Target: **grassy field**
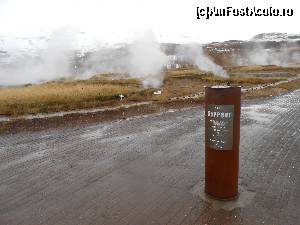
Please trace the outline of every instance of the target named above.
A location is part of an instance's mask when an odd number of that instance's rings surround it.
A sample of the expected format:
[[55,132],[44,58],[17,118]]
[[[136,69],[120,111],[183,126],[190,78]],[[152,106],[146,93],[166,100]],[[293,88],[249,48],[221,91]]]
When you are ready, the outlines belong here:
[[244,73],[267,72],[287,72],[291,74],[289,75],[292,75],[296,73],[299,73],[299,67],[297,66],[284,67],[275,65],[250,65],[248,66],[241,66],[229,67],[225,67],[226,71],[228,71],[228,73]]
[[275,87],[267,87],[267,88],[254,91],[251,91],[244,94],[245,97],[255,97],[259,96],[262,97],[271,96],[275,96],[286,92],[292,90],[299,88],[300,88],[300,80],[296,80],[296,81],[280,84]]
[[[248,75],[239,76],[238,74],[232,75],[228,78],[214,76],[210,73],[195,69],[179,69],[164,71],[164,80],[163,85],[160,90],[163,92],[159,97],[152,94],[157,90],[152,88],[144,89],[141,84],[141,80],[127,78],[112,80],[113,74],[99,74],[88,80],[56,81],[33,85],[7,88],[0,88],[0,115],[17,115],[54,112],[98,107],[125,104],[131,102],[137,102],[153,100],[155,101],[168,102],[171,97],[177,97],[191,94],[203,91],[205,85],[211,85],[224,84],[228,82],[233,85],[240,85],[248,87],[274,82],[282,80],[286,80],[290,73],[286,73],[286,76],[277,77],[264,77]],[[277,88],[277,93],[280,87],[281,91],[299,87],[299,82],[295,82],[291,84],[284,84],[279,87],[269,88],[255,92],[249,92],[247,96],[268,95]],[[284,71],[284,68],[268,67],[261,67],[257,66],[256,68],[252,67],[247,70],[253,72],[272,69],[276,71],[280,70]],[[229,71],[246,71],[246,67],[230,68]],[[119,96],[121,93],[126,98],[121,102]],[[300,68],[298,72],[293,69],[293,73],[300,72]],[[289,67],[286,71],[292,71]]]
[[113,101],[119,99],[119,94],[127,95],[128,96],[140,91],[139,81],[131,79],[133,80],[108,81],[102,80],[70,81],[60,81],[50,82],[42,84],[23,87],[5,88],[0,89],[0,114],[15,115],[30,113],[53,112],[64,110],[72,110],[82,108],[90,108],[100,106],[104,103],[108,103]]

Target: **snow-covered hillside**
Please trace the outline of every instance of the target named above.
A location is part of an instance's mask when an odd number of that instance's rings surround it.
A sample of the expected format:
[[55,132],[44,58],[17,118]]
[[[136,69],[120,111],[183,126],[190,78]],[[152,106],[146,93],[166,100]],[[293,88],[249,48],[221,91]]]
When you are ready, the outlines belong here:
[[250,39],[250,41],[264,41],[262,42],[270,41],[274,41],[278,42],[283,41],[299,41],[300,39],[300,34],[296,34],[280,33],[275,32],[273,33],[262,33],[257,35]]

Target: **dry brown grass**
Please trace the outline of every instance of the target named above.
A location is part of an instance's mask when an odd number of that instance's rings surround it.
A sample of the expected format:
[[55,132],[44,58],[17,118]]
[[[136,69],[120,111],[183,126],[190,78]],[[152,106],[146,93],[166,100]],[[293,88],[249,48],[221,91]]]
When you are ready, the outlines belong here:
[[0,89],[0,114],[16,115],[28,113],[53,112],[63,110],[69,110],[81,108],[86,108],[98,106],[102,103],[106,101],[117,99],[119,94],[130,95],[141,90],[136,81],[93,81],[90,80],[86,81],[61,81],[51,82],[43,84],[24,87],[6,88]]
[[220,77],[204,71],[193,69],[184,70],[174,70],[166,71],[164,75],[165,76],[164,83],[162,89],[162,94],[159,99],[161,101],[168,101],[171,97],[188,95],[204,91],[204,86],[213,85],[225,84],[228,82],[233,85],[240,85],[250,87],[254,85],[270,83],[288,79],[285,77],[266,77],[240,76],[232,76],[228,78]]
[[192,70],[187,70],[167,71],[165,74],[165,81],[169,81],[170,80],[174,81],[176,79],[184,80],[188,80],[193,82],[197,82],[214,83],[212,84],[219,83],[226,83],[228,82],[232,84],[239,84],[243,85],[256,84],[263,84],[268,83],[275,82],[288,79],[285,77],[265,77],[247,76],[243,75],[243,76],[234,75],[227,77],[214,76],[212,73],[209,73],[202,71],[194,69],[190,69]]
[[296,81],[280,84],[274,87],[270,87],[263,89],[262,89],[255,91],[251,91],[244,94],[245,97],[258,97],[274,96],[282,94],[292,90],[296,89],[300,87],[300,80],[296,80]]
[[229,82],[234,84],[249,85],[272,83],[288,79],[285,77],[262,77],[244,76],[231,76],[229,80]]
[[208,72],[197,69],[192,68],[190,69],[180,69],[166,70],[164,73],[165,78],[193,78],[198,79],[202,77],[211,76],[214,74]]
[[290,72],[290,73],[294,72],[298,73],[300,72],[300,68],[295,66],[285,67],[274,65],[248,65],[246,66],[242,66],[226,67],[226,69],[229,73],[232,72],[250,73],[255,72]]
[[[126,96],[124,103],[133,101],[138,102],[151,100],[156,101],[167,102],[172,97],[176,97],[188,95],[204,91],[204,86],[209,85],[224,84],[228,82],[234,85],[250,86],[268,83],[286,79],[285,77],[272,77],[236,76],[231,76],[230,78],[218,77],[206,72],[195,69],[170,70],[164,72],[164,82],[161,88],[163,94],[159,96],[154,96],[153,93],[156,89],[151,88],[145,89],[141,87],[141,81],[137,79],[130,79],[110,80],[110,74],[106,76],[98,75],[89,80],[63,81],[55,81],[37,85],[9,88],[0,88],[0,114],[11,115],[19,115],[33,113],[45,113],[97,107],[107,105],[115,105],[120,104],[118,97],[120,93]],[[299,82],[295,82],[290,84],[282,84],[279,88],[283,89],[293,87],[300,87]],[[255,95],[271,95],[265,90],[260,90]],[[249,96],[254,95],[253,93],[248,93]]]

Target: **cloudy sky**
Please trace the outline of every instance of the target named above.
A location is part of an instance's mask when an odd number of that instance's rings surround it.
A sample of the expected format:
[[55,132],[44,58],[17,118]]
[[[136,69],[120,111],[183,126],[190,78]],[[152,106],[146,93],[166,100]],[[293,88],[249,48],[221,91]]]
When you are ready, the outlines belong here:
[[[68,27],[74,30],[87,32],[92,35],[100,39],[114,42],[127,40],[131,37],[138,33],[148,29],[152,29],[160,41],[190,41],[205,42],[226,40],[233,39],[248,39],[259,33],[266,32],[277,32],[300,33],[299,27],[300,15],[300,5],[299,0],[268,0],[264,1],[258,0],[184,0],[161,0],[159,1],[139,0],[27,0],[0,0],[0,35],[5,35],[15,33],[29,35],[44,30],[54,30],[63,27]],[[209,20],[196,20],[196,6],[202,7],[213,6],[221,8],[229,6],[239,8],[245,7],[278,8],[292,8],[294,11],[294,16],[290,17],[224,17],[213,18]]]

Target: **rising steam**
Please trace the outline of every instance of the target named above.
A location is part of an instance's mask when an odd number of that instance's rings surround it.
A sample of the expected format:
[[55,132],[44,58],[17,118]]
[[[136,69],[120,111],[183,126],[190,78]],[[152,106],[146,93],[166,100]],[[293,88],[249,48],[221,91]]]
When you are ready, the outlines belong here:
[[291,47],[283,45],[284,46],[267,48],[266,43],[255,43],[254,47],[251,50],[243,51],[242,55],[238,55],[234,57],[235,61],[238,65],[270,65],[287,66],[292,63],[299,63],[300,55],[299,51],[294,50],[300,48],[294,44],[296,46],[291,46]]
[[145,87],[159,87],[162,83],[163,79],[161,70],[167,62],[167,56],[161,51],[159,43],[156,40],[154,35],[150,30],[130,44],[119,47],[108,47],[103,45],[94,51],[84,53],[83,56],[78,58],[75,53],[75,43],[73,32],[59,31],[53,34],[49,39],[45,47],[37,51],[36,56],[28,54],[19,54],[13,51],[13,54],[18,55],[10,65],[6,66],[0,65],[0,85],[17,85],[29,83],[45,82],[50,80],[74,78],[79,79],[87,79],[96,74],[105,72],[118,73],[128,73],[133,77],[140,78]]
[[148,32],[139,39],[138,39],[129,46],[129,53],[128,57],[129,67],[129,72],[133,77],[137,77],[142,78],[144,86],[149,87],[160,87],[162,83],[163,79],[161,72],[161,70],[168,60],[168,57],[161,51],[159,43],[155,39],[154,35],[150,30]]
[[213,60],[211,59],[205,54],[201,45],[194,44],[190,44],[185,46],[181,46],[177,48],[177,52],[184,60],[192,63],[202,70],[209,71],[216,75],[220,76],[227,77],[227,74],[225,70],[220,66],[213,62]]
[[15,52],[9,53],[18,55],[11,64],[6,66],[0,65],[0,85],[6,86],[7,85],[17,85],[29,83],[33,83],[42,82],[64,78],[68,78],[70,75],[71,67],[70,61],[73,54],[73,39],[71,33],[60,30],[53,34],[50,38],[47,44],[44,49],[39,49],[36,53],[36,55],[22,54]]
[[[161,50],[160,45],[157,41],[154,34],[149,30],[136,39],[132,43],[114,46],[100,45],[92,50],[83,52],[77,44],[75,32],[62,30],[53,33],[51,37],[47,40],[44,47],[35,51],[35,54],[21,54],[16,51],[10,51],[9,54],[14,55],[14,60],[8,65],[0,65],[0,86],[17,85],[42,82],[60,79],[88,79],[95,74],[108,72],[113,73],[127,73],[132,77],[141,79],[144,87],[160,87],[163,81],[162,69],[168,62],[168,56]],[[183,47],[179,47],[176,54],[181,55],[184,59],[196,65],[201,69],[212,72],[217,75],[226,76],[226,72],[219,66],[214,63],[209,57],[205,55],[200,45],[186,45]]]

